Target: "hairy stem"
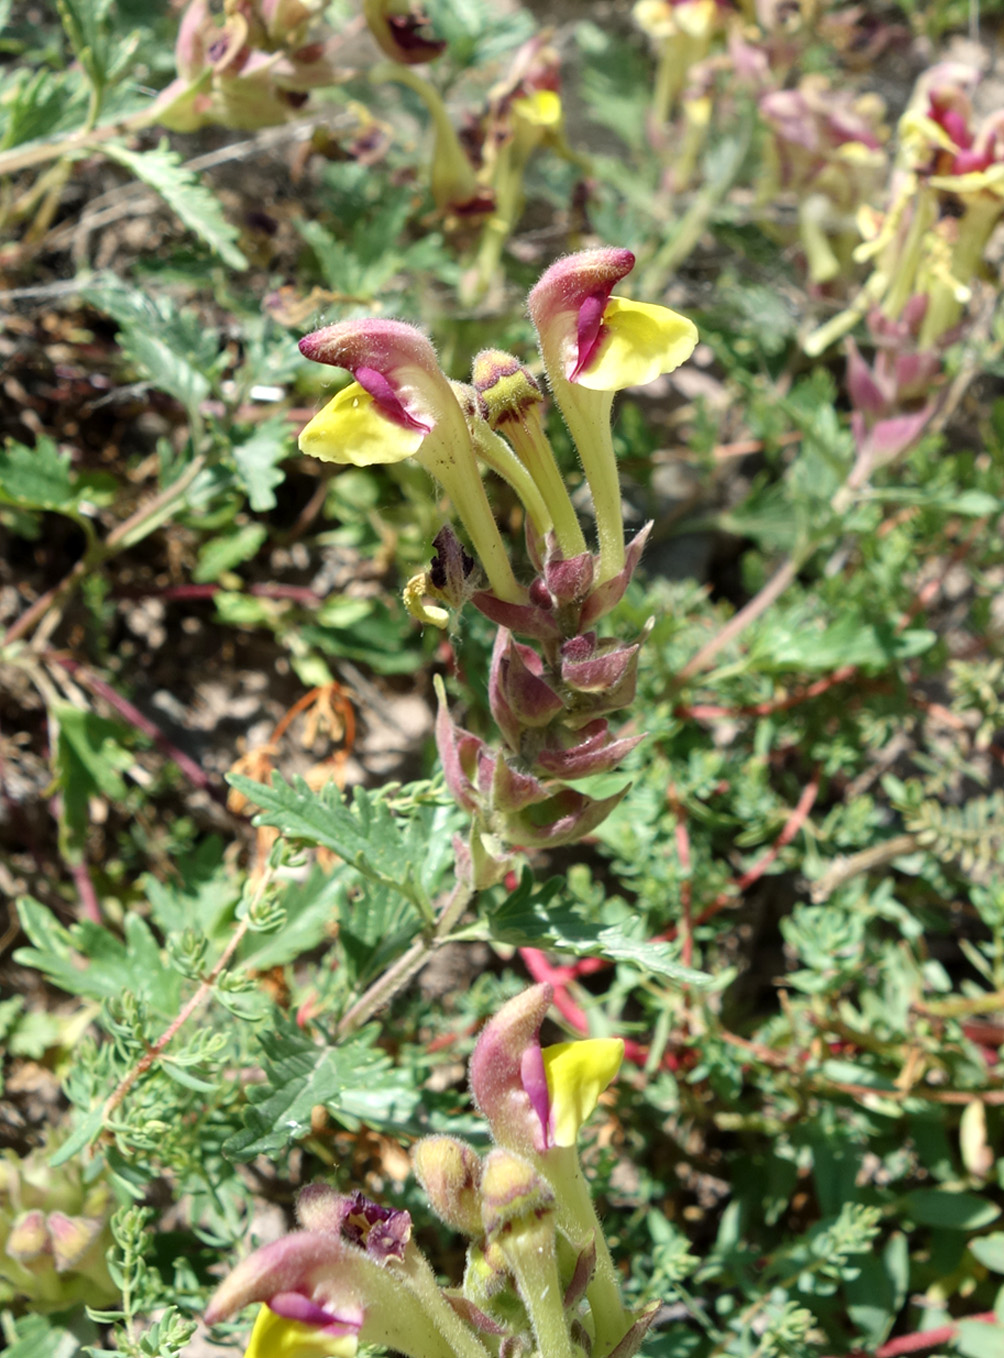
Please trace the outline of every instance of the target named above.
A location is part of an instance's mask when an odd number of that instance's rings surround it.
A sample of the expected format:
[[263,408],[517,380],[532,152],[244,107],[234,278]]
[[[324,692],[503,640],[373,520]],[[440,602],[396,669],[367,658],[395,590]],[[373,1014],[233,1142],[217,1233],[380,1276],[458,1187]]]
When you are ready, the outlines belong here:
[[338,1037],[344,1037],[357,1030],[394,997],[428,962],[436,949],[446,942],[472,899],[473,893],[468,886],[458,883],[449,897],[431,934],[417,940],[375,981],[343,1016],[338,1026]]

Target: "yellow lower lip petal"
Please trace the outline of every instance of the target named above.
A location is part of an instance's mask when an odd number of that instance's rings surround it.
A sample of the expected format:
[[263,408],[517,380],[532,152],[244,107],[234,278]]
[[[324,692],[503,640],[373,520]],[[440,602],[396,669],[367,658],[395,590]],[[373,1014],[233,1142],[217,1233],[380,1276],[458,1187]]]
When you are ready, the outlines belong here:
[[341,391],[308,423],[299,436],[299,446],[302,452],[324,461],[361,466],[399,462],[416,453],[426,436],[422,431],[406,429],[390,420],[377,409],[373,397],[358,383],[353,382]]
[[278,1316],[263,1305],[254,1326],[245,1358],[354,1358],[358,1348],[358,1340],[355,1334],[339,1336],[327,1335],[311,1326]]
[[613,391],[649,383],[662,374],[671,372],[690,357],[698,341],[697,327],[689,319],[665,307],[611,297],[603,315],[603,333],[599,348],[587,368],[576,379],[578,385],[591,390]]
[[514,100],[512,106],[513,112],[531,124],[544,127],[556,127],[562,120],[562,107],[560,98],[556,92],[549,90],[539,90],[528,96]]
[[595,1108],[600,1096],[616,1076],[623,1058],[624,1045],[621,1039],[585,1039],[543,1048],[542,1054],[551,1106],[552,1136],[556,1146],[571,1146],[575,1144],[579,1130]]

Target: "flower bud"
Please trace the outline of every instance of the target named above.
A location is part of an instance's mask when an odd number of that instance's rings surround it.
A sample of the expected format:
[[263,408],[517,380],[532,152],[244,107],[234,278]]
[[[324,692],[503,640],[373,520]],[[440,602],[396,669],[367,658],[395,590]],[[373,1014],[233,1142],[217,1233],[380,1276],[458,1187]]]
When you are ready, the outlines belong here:
[[44,1212],[37,1208],[23,1213],[14,1221],[6,1241],[5,1252],[9,1257],[22,1264],[29,1264],[50,1252],[50,1240]]
[[433,1208],[444,1222],[467,1236],[480,1236],[482,1228],[481,1208],[479,1191],[482,1175],[482,1163],[475,1150],[464,1141],[445,1135],[428,1137],[418,1142],[412,1153],[414,1170]]
[[100,1219],[77,1216],[72,1217],[60,1212],[51,1212],[47,1220],[54,1264],[58,1273],[63,1273],[81,1269],[85,1263],[88,1255],[102,1234],[103,1223]]
[[592,586],[594,577],[594,560],[589,552],[579,554],[568,559],[560,557],[552,557],[545,563],[544,578],[548,591],[559,607],[582,601],[587,596]]
[[472,369],[472,382],[479,395],[483,416],[494,430],[513,421],[522,421],[531,408],[541,403],[543,398],[539,385],[529,371],[515,356],[499,350],[484,350],[475,357]]
[[[543,665],[541,659],[533,649],[515,641],[505,629],[500,629],[493,656],[489,684],[489,697],[495,719],[514,750],[519,753],[522,733],[526,728],[546,727],[565,709],[562,699],[543,677]],[[510,723],[515,723],[510,730],[505,729]]]
[[496,1148],[485,1158],[481,1188],[481,1211],[484,1234],[490,1240],[504,1232],[508,1237],[554,1213],[555,1201],[553,1190],[527,1160],[505,1149]]
[[487,1244],[500,1250],[516,1280],[519,1294],[529,1314],[539,1351],[551,1358],[574,1358],[565,1314],[557,1260],[555,1196],[550,1186],[527,1160],[500,1147],[486,1157],[482,1187],[482,1211]]

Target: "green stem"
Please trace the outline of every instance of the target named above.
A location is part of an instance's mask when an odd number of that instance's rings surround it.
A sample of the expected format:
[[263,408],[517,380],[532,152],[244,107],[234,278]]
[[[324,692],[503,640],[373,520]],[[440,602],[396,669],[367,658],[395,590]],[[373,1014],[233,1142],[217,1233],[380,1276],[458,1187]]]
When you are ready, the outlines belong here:
[[459,139],[439,91],[412,67],[385,61],[370,70],[369,77],[372,82],[392,81],[403,84],[419,96],[428,111],[434,130],[434,144],[430,174],[430,185],[435,202],[441,210],[463,204],[476,196],[479,187],[476,172]]
[[123,119],[104,124],[99,127],[85,127],[52,141],[13,148],[0,154],[0,177],[10,175],[69,155],[85,153],[103,142],[140,129],[154,120],[148,108]]
[[577,386],[549,368],[549,376],[552,392],[564,418],[581,461],[589,486],[595,508],[600,559],[598,584],[619,574],[625,563],[624,535],[619,478],[613,445],[610,417],[614,392],[594,391]]
[[501,1235],[499,1242],[506,1260],[516,1279],[519,1292],[530,1316],[540,1358],[575,1358],[563,1305],[563,1297],[557,1264],[553,1218],[549,1215],[529,1225],[517,1225],[508,1233]]
[[550,444],[544,431],[539,403],[526,410],[520,420],[508,420],[503,427],[506,434],[537,486],[551,516],[559,546],[566,559],[587,552],[587,544]]
[[509,484],[522,502],[537,534],[542,540],[553,525],[552,516],[531,473],[503,439],[482,420],[472,427],[472,436],[477,456]]
[[[958,223],[958,233],[951,260],[951,282],[968,288],[982,261],[988,239],[1004,207],[999,198],[988,193],[975,195],[969,200],[966,211]],[[942,335],[959,321],[965,304],[956,294],[955,289],[947,279],[929,289],[929,301],[917,345],[921,351],[932,347]]]
[[537,1161],[554,1191],[558,1212],[557,1223],[574,1245],[583,1246],[592,1238],[596,1252],[596,1268],[586,1293],[596,1330],[593,1347],[594,1358],[605,1358],[625,1336],[633,1322],[621,1299],[619,1278],[580,1165],[576,1147],[554,1147]]
[[407,1279],[410,1289],[450,1346],[457,1358],[489,1358],[486,1349],[445,1298],[425,1257],[414,1243],[410,1242],[406,1250],[401,1270]]
[[338,1035],[341,1039],[361,1027],[420,971],[437,948],[447,941],[471,900],[474,893],[468,886],[458,883],[445,904],[431,937],[420,938],[368,988],[360,998],[343,1016],[338,1026]]
[[906,238],[901,247],[895,242],[884,251],[881,263],[884,264],[887,252],[894,252],[894,261],[892,265],[890,285],[882,306],[883,312],[891,319],[896,320],[917,288],[917,272],[927,234],[933,227],[938,215],[938,206],[933,191],[918,184],[911,223]]
[[494,592],[499,598],[512,603],[523,603],[527,593],[516,581],[508,556],[488,501],[474,457],[471,437],[458,408],[457,413],[467,445],[465,450],[451,449],[447,440],[434,437],[435,431],[427,436],[416,455],[416,460],[443,486],[459,519],[465,527]]

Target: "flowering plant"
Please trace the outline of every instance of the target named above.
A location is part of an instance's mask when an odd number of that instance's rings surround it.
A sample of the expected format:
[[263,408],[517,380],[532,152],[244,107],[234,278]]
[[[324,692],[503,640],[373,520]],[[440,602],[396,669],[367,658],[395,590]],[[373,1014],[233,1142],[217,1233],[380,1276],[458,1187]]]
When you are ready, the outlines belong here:
[[[299,436],[302,451],[325,460],[361,465],[416,458],[446,491],[474,549],[470,557],[447,526],[436,539],[437,554],[429,571],[409,583],[405,601],[420,620],[442,626],[469,600],[498,626],[488,689],[492,711],[503,741],[498,750],[453,723],[441,688],[436,734],[449,788],[474,819],[462,874],[478,887],[499,879],[509,864],[512,846],[558,845],[580,838],[601,822],[624,793],[595,798],[573,786],[575,780],[613,770],[641,737],[613,738],[607,717],[632,701],[641,635],[628,644],[597,635],[596,624],[623,596],[643,550],[647,527],[625,546],[619,483],[610,425],[613,394],[671,371],[690,356],[698,338],[693,322],[666,308],[613,295],[613,289],[632,269],[635,256],[627,249],[601,248],[565,257],[549,267],[527,300],[551,391],[572,436],[592,495],[600,551],[590,553],[541,421],[542,394],[532,374],[514,355],[484,350],[474,362],[472,387],[452,386],[439,368],[430,342],[412,326],[376,318],[338,323],[307,336],[300,344],[306,357],[348,369],[355,377],[310,422]],[[510,482],[525,507],[529,556],[538,574],[527,585],[518,582],[492,514],[477,465],[480,459]]]
[[594,1039],[541,1048],[538,1034],[552,1001],[551,987],[543,983],[508,1001],[483,1030],[470,1062],[471,1090],[497,1145],[484,1156],[456,1136],[433,1135],[417,1143],[412,1152],[413,1167],[435,1213],[469,1240],[462,1284],[443,1288],[413,1238],[410,1214],[315,1183],[301,1191],[296,1207],[301,1229],[247,1256],[217,1290],[206,1315],[212,1324],[255,1302],[261,1303],[245,1358],[353,1358],[360,1342],[380,1344],[413,1358],[481,1358],[508,1353],[564,1358],[629,1358],[639,1347],[658,1305],[633,1313],[623,1306],[616,1272],[577,1160],[578,1133],[619,1069],[624,1044],[618,1039]]

